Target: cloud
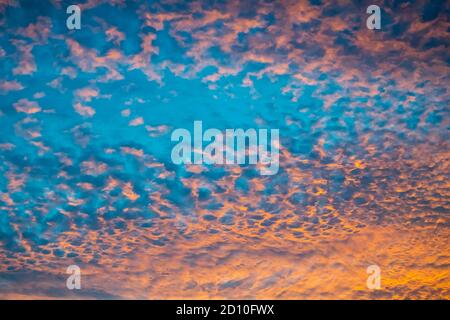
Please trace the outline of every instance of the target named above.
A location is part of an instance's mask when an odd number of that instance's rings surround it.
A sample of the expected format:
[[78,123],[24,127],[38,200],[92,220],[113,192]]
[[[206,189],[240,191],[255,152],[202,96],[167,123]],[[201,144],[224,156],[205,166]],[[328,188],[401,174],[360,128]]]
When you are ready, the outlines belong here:
[[78,102],[74,104],[74,108],[76,112],[85,117],[90,117],[94,116],[95,112],[95,111],[92,107],[83,105],[80,103]]
[[28,114],[32,114],[37,113],[41,111],[40,107],[36,101],[31,101],[25,98],[19,100],[15,103],[13,105],[17,112],[20,112]]
[[[103,298],[157,298],[318,299],[449,298],[448,200],[448,132],[449,70],[446,43],[448,23],[440,10],[425,1],[383,4],[382,32],[369,31],[365,26],[365,8],[355,1],[316,4],[311,1],[229,1],[213,2],[148,2],[133,6],[123,1],[88,1],[83,4],[82,30],[69,31],[56,18],[62,11],[61,2],[41,9],[33,18],[24,2],[0,5],[5,14],[0,23],[8,31],[0,41],[2,63],[0,131],[0,297]],[[170,158],[170,132],[175,128],[191,128],[194,120],[203,120],[205,128],[280,128],[280,170],[276,176],[260,176],[256,166],[174,165]],[[86,279],[79,293],[65,291],[66,269],[69,264],[79,264]],[[373,292],[366,289],[366,267],[376,263],[382,270],[382,290]],[[14,17],[24,17],[19,25]]]
[[6,80],[1,80],[0,83],[0,91],[4,93],[8,93],[10,91],[18,91],[23,89],[23,88],[22,84],[15,80],[10,81]]

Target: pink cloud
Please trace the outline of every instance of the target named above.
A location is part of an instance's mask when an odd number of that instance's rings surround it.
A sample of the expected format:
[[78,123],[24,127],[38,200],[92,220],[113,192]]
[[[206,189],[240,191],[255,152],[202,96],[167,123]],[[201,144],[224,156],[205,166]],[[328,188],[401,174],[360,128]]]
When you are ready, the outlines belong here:
[[38,92],[34,94],[33,97],[33,98],[38,99],[42,98],[46,95],[45,94],[44,92]]
[[158,54],[160,49],[152,44],[156,38],[156,34],[147,34],[141,35],[141,52],[131,57],[130,65],[129,70],[139,69],[146,75],[148,79],[156,81],[160,83],[162,82],[162,77],[154,69],[151,63],[151,58],[153,54]]
[[126,109],[121,111],[121,115],[124,117],[129,117],[131,113],[130,109]]
[[28,75],[34,73],[36,70],[36,66],[34,58],[32,54],[33,45],[29,44],[25,44],[25,42],[20,40],[14,40],[13,43],[17,48],[20,54],[20,58],[19,65],[12,70],[14,75],[20,74],[18,75]]
[[136,156],[137,157],[142,157],[144,155],[144,151],[141,149],[137,149],[129,147],[121,147],[121,151],[124,153]]
[[114,44],[119,45],[125,38],[125,37],[124,33],[120,32],[116,27],[112,27],[108,29],[105,31],[107,38],[108,41],[112,41]]
[[166,125],[159,125],[157,126],[146,126],[146,129],[151,137],[157,137],[162,135],[168,132],[170,128]]
[[62,75],[66,75],[70,78],[73,79],[77,76],[77,72],[75,68],[71,67],[66,67],[62,69],[61,72]]
[[75,94],[77,97],[85,101],[90,101],[93,99],[91,98],[97,97],[99,96],[99,92],[98,90],[94,88],[86,87],[87,88],[83,88],[76,91]]
[[29,101],[28,99],[20,99],[20,100],[13,104],[13,105],[17,112],[22,112],[28,114],[33,114],[41,111],[41,109],[37,102],[33,101]]
[[3,80],[4,81],[0,81],[0,91],[5,92],[22,90],[24,88],[21,83],[18,82],[14,80],[13,81]]
[[143,124],[144,122],[143,118],[141,117],[137,117],[139,118],[136,118],[129,122],[129,125],[132,126],[138,126]]
[[48,39],[52,25],[51,20],[47,17],[38,17],[37,22],[33,24],[33,23],[29,24],[26,28],[22,28],[18,29],[17,33],[24,37],[30,38],[34,41],[41,43],[46,43]]
[[117,69],[118,64],[123,61],[123,56],[121,52],[117,50],[113,49],[108,52],[105,56],[99,56],[95,50],[82,47],[77,41],[71,39],[67,39],[66,42],[69,47],[71,53],[71,57],[73,61],[77,64],[80,69],[85,72],[95,72],[97,68],[106,68],[109,72],[99,80],[104,82],[112,80],[120,80],[124,78]]
[[91,107],[82,105],[81,103],[75,103],[74,108],[76,112],[85,117],[91,117],[95,114],[95,110]]

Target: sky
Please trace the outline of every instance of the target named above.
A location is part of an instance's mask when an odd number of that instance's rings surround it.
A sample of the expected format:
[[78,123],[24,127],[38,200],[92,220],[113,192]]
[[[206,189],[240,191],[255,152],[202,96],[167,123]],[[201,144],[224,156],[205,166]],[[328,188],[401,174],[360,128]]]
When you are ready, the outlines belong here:
[[[68,30],[66,8],[74,2],[0,0],[0,299],[426,299],[450,299],[450,142],[449,138],[450,66],[450,4],[445,1],[322,1],[318,0],[260,1],[152,1],[100,0],[76,1],[81,10],[81,29]],[[192,129],[195,120],[201,120],[205,128],[279,129],[280,154],[278,174],[263,176],[255,165],[173,164],[171,132],[178,128]],[[373,3],[381,8],[381,30],[368,30],[366,8]],[[69,290],[66,285],[68,265],[78,265],[81,270],[81,290]],[[368,290],[366,268],[376,264],[381,269],[381,289]]]

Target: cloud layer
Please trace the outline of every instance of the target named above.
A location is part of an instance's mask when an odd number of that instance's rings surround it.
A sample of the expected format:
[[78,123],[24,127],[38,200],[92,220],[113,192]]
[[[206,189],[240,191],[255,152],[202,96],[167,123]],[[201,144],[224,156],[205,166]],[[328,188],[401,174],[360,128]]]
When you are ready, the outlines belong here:
[[[0,1],[0,298],[263,298],[267,299],[376,298],[450,298],[449,167],[449,7],[445,1],[380,1],[383,29],[374,31],[366,29],[367,3],[359,1],[109,1],[91,0],[79,3],[82,11],[81,30],[66,30],[66,1]],[[176,128],[192,129],[194,120],[202,120],[206,128],[280,128],[280,170],[276,176],[261,176],[255,166],[175,166],[170,159],[170,132]],[[81,266],[83,289],[75,292],[65,289],[66,268],[73,263]],[[366,288],[366,268],[375,263],[382,269],[382,290],[372,292]]]

